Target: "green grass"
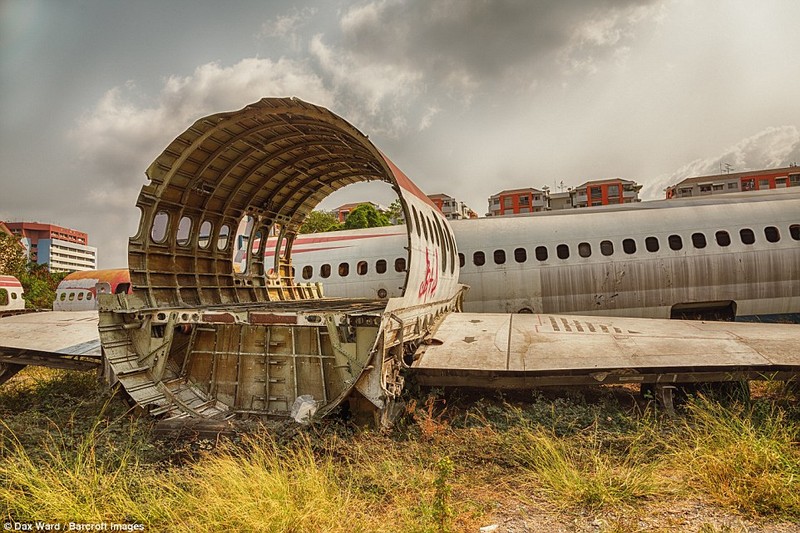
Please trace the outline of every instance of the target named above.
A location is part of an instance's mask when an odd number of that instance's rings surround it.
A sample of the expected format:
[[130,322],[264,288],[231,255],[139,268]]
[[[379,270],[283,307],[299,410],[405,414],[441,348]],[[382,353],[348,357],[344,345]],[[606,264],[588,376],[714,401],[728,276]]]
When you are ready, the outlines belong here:
[[730,525],[715,521],[718,513],[776,522],[800,519],[800,411],[793,397],[781,395],[778,387],[767,387],[768,394],[744,405],[725,406],[700,398],[689,401],[685,414],[675,419],[664,418],[623,393],[606,391],[550,397],[541,394],[511,397],[432,397],[429,401],[411,404],[409,413],[391,433],[362,430],[334,420],[303,429],[290,425],[253,430],[217,444],[195,439],[158,441],[152,438],[152,421],[136,417],[89,374],[26,370],[0,391],[0,518],[20,520],[139,522],[153,531],[472,531],[527,508],[540,510],[568,524],[585,516],[602,517],[601,531],[639,531],[642,517],[661,516],[668,524],[672,506],[691,499],[715,511],[693,528],[725,532]]

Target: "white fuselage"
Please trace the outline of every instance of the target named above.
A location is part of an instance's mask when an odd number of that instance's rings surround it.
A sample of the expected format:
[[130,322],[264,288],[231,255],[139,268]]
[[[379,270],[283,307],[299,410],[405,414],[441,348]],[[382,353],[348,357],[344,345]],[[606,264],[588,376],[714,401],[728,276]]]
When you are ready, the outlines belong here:
[[[729,195],[725,198],[661,201],[615,207],[574,210],[519,217],[500,217],[452,222],[461,261],[460,281],[470,287],[463,306],[470,312],[533,312],[669,318],[674,308],[689,305],[733,306],[736,317],[800,314],[800,192],[787,190],[769,194]],[[293,249],[296,277],[299,282],[322,282],[326,296],[381,298],[399,296],[403,285],[406,232],[403,226],[297,236]]]

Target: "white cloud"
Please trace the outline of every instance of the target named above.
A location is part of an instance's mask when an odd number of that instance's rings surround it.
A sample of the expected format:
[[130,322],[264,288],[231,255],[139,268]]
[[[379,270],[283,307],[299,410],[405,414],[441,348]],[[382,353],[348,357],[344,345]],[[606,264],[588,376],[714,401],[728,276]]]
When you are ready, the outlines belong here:
[[76,148],[82,186],[87,193],[75,197],[71,204],[74,211],[94,212],[97,220],[109,221],[92,228],[92,239],[104,243],[103,261],[106,266],[124,265],[126,239],[136,224],[137,212],[134,208],[139,189],[144,182],[144,171],[170,141],[200,117],[219,112],[239,109],[266,96],[298,96],[319,105],[330,106],[334,103],[333,94],[325,88],[321,79],[311,71],[305,63],[282,59],[276,60],[248,58],[228,67],[215,63],[200,65],[190,76],[172,76],[166,79],[157,98],[150,102],[143,102],[134,83],[109,90],[91,110],[82,117],[68,136]]
[[720,174],[729,164],[732,171],[742,171],[784,167],[800,162],[800,132],[796,126],[768,127],[753,136],[744,139],[715,156],[690,162],[669,175],[660,177],[645,186],[642,191],[642,199],[659,199],[664,197],[663,189],[686,178],[707,175]]
[[322,35],[318,34],[311,39],[310,52],[317,62],[321,71],[335,89],[339,106],[347,119],[362,128],[366,127],[374,133],[383,133],[390,136],[395,136],[406,131],[408,124],[406,115],[412,107],[415,99],[424,91],[421,72],[391,63],[385,64],[361,61],[352,53],[347,50],[327,45],[323,40]]

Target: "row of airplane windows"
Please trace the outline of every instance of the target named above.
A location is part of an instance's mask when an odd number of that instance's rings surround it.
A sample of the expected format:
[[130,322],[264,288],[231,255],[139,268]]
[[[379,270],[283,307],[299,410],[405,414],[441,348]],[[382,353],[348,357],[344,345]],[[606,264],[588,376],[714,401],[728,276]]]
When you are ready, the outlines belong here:
[[[729,231],[720,230],[714,233],[714,239],[717,245],[723,248],[731,245],[732,241]],[[708,241],[705,234],[701,232],[694,232],[690,238],[692,246],[697,249],[703,249],[707,247]],[[674,233],[667,238],[668,247],[675,252],[684,249],[683,236]],[[739,231],[739,237],[742,244],[753,245],[756,241],[756,236],[754,230],[748,228],[744,228]],[[765,239],[771,243],[780,242],[780,230],[774,226],[768,226],[764,228]],[[653,253],[657,252],[662,248],[658,238],[654,236],[645,237],[644,244],[647,251]],[[637,253],[637,242],[631,238],[622,239],[622,249],[628,255]],[[592,256],[592,245],[587,242],[580,242],[578,246],[578,255],[584,259]],[[602,240],[600,244],[600,253],[604,256],[610,256],[614,254],[614,243],[608,240]],[[564,261],[570,257],[570,247],[566,244],[558,244],[556,248],[556,256]],[[537,246],[534,251],[536,259],[540,261],[546,261],[550,255],[547,246]],[[523,263],[527,261],[527,250],[523,248],[517,248],[513,251],[516,263]],[[482,266],[486,263],[486,257],[484,251],[475,251],[473,255],[473,265]],[[506,263],[506,254],[504,250],[498,249],[493,252],[494,263],[499,265]],[[796,224],[789,227],[790,236],[795,240],[800,240],[800,224]],[[463,254],[459,253],[460,266],[465,267],[465,260]]]
[[[732,242],[730,232],[723,230],[714,233],[714,239],[717,245],[723,248],[730,246]],[[692,246],[697,249],[707,248],[708,243],[705,233],[695,231],[690,238]],[[771,243],[779,242],[781,238],[779,228],[767,225],[764,229],[764,238]],[[739,231],[740,241],[746,245],[753,245],[756,241],[755,232],[747,227]],[[670,250],[678,251],[684,248],[683,239],[680,235],[674,234],[666,238]],[[653,235],[644,239],[645,249],[649,252],[654,253],[659,251],[661,247],[659,239]],[[622,240],[622,249],[627,254],[634,254],[638,250],[635,239],[628,238]],[[600,253],[604,256],[614,255],[614,243],[608,240],[604,240],[600,242]],[[578,256],[585,258],[592,256],[592,245],[587,242],[578,243]],[[534,250],[534,255],[538,261],[546,261],[550,255],[547,246],[537,246]],[[568,244],[558,244],[556,248],[556,256],[563,260],[570,258],[570,249]],[[525,263],[528,258],[527,248],[519,247],[514,250],[514,260],[518,263]],[[507,260],[505,249],[498,249],[493,252],[494,263],[500,265],[505,264]],[[486,264],[486,255],[484,251],[475,251],[472,257],[473,265],[482,266]],[[320,266],[320,277],[327,279],[332,275],[332,266],[326,262]],[[800,241],[800,224],[789,225],[789,234],[793,240]],[[369,268],[367,261],[359,261],[356,265],[356,273],[362,276],[368,274]],[[338,265],[338,273],[340,277],[348,277],[350,272],[350,263],[343,262]],[[380,259],[375,262],[375,271],[381,275],[387,271],[387,260]],[[394,262],[395,272],[404,272],[406,268],[405,258],[397,258]],[[313,278],[314,268],[310,264],[302,268],[302,277],[306,280]],[[464,267],[466,262],[464,254],[459,252],[460,267]]]
[[16,292],[12,291],[10,292],[3,287],[0,291],[0,306],[5,306],[9,305],[11,300],[17,300],[19,296]]
[[68,292],[61,292],[58,297],[59,301],[66,301],[64,300],[72,301],[76,300],[81,301],[85,298],[88,302],[93,299],[93,294],[89,291],[72,291]]

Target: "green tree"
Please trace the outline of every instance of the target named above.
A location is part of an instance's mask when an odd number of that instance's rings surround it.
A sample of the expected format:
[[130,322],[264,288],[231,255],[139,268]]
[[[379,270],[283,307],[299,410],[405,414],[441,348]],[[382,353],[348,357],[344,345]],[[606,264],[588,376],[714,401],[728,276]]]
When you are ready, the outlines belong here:
[[59,272],[51,273],[47,265],[39,264],[33,262],[29,262],[26,269],[18,277],[23,287],[24,293],[23,297],[26,303],[26,308],[33,309],[51,309],[55,298],[55,292],[58,285],[62,279],[66,276],[67,272]]
[[344,229],[356,229],[387,226],[391,225],[390,221],[382,212],[375,208],[372,204],[365,203],[358,206],[350,212],[344,223]]
[[18,238],[0,231],[0,274],[7,275],[12,275],[18,278],[25,272],[26,264],[26,259],[24,253],[24,249],[20,243]]
[[332,213],[321,211],[312,211],[306,218],[299,230],[300,234],[318,233],[331,231],[335,231],[341,229],[341,225]]
[[400,200],[396,199],[389,207],[386,213],[386,215],[392,225],[401,224],[405,223],[403,209]]

